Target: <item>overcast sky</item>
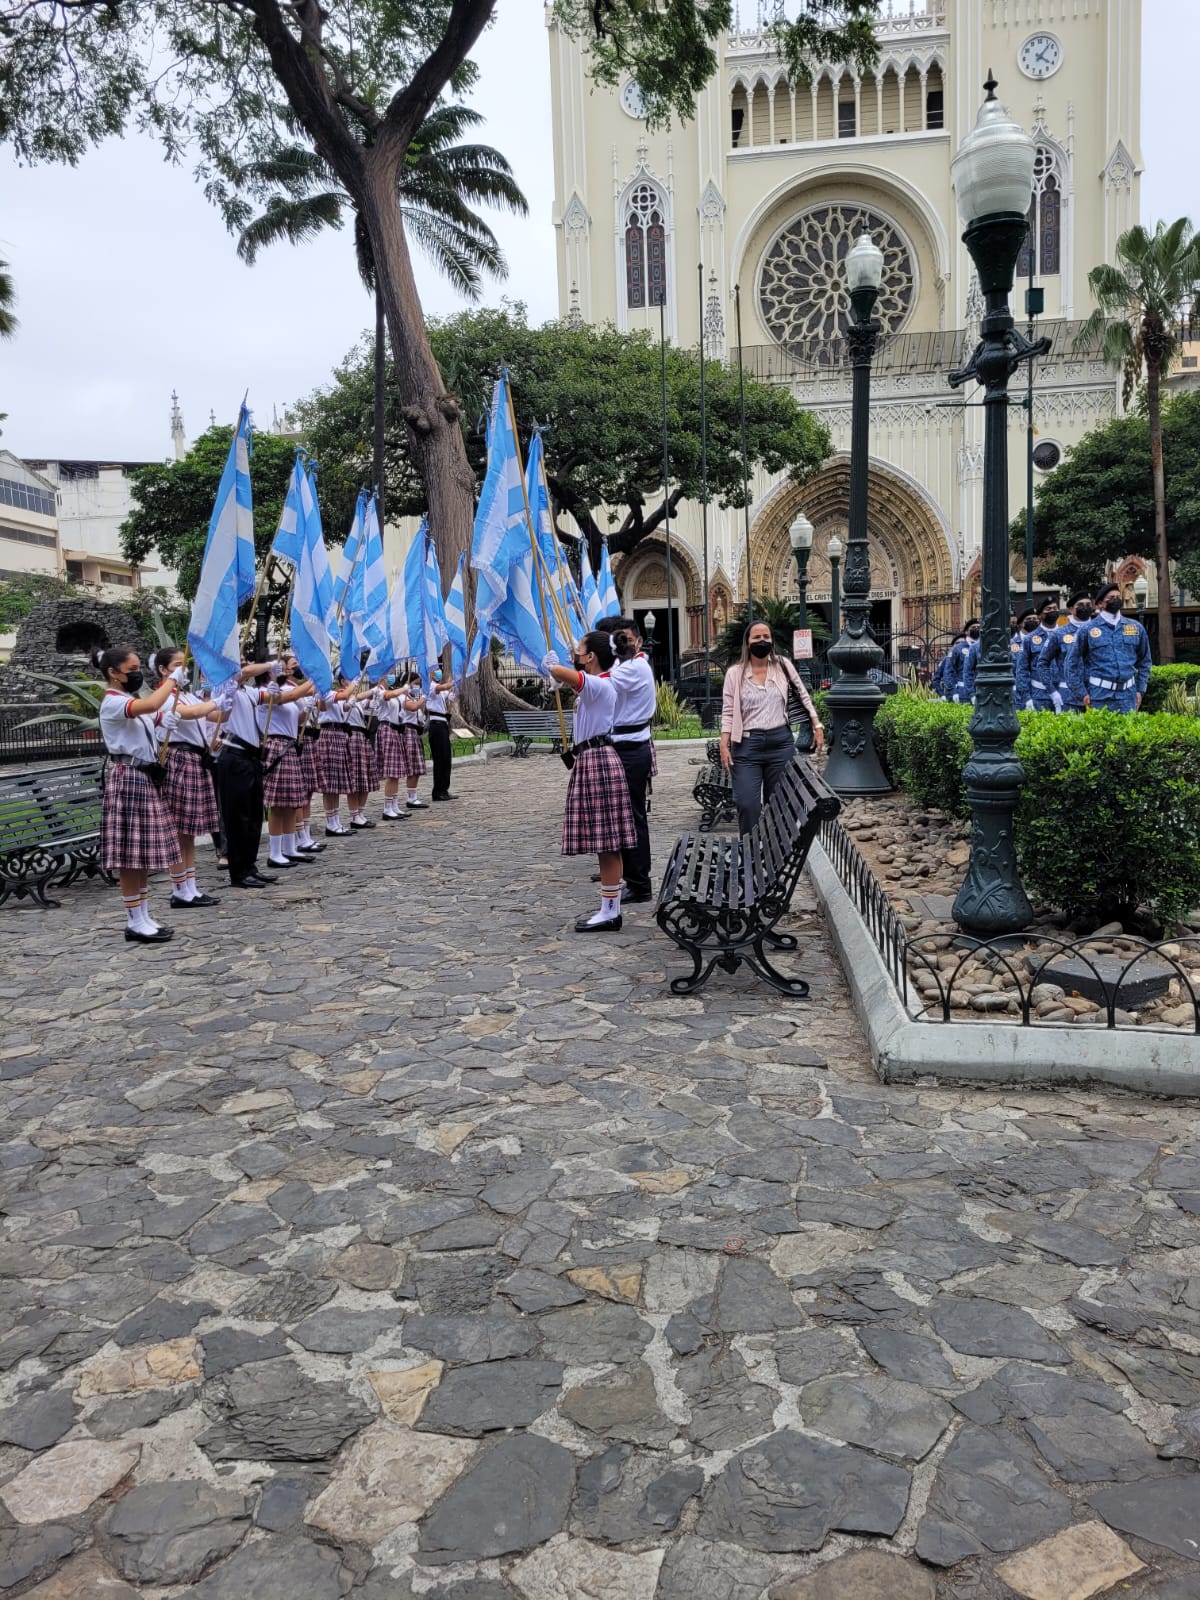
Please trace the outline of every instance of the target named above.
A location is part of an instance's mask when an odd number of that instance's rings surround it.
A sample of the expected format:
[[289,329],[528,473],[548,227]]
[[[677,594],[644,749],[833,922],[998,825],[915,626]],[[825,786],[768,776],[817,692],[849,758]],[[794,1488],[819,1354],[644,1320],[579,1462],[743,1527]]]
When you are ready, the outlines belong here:
[[[231,422],[247,386],[261,427],[272,412],[322,384],[372,318],[371,306],[355,275],[349,230],[297,247],[275,245],[250,269],[239,262],[230,236],[185,169],[168,167],[148,140],[111,141],[74,168],[19,169],[0,155],[0,256],[10,261],[19,293],[17,338],[0,346],[0,412],[8,411],[0,446],[30,458],[164,459],[170,452],[170,394],[177,389],[189,439],[207,426],[210,411]],[[531,204],[528,219],[493,218],[511,268],[507,283],[486,290],[488,303],[507,296],[526,301],[536,322],[557,310],[548,56],[541,0],[500,0],[497,21],[476,52],[482,79],[473,101],[488,120],[479,137],[504,150]],[[1200,0],[1144,0],[1142,215],[1148,221],[1195,211],[1194,155],[1185,124],[1194,78],[1190,49]],[[462,303],[419,257],[418,278],[427,313],[450,313]]]

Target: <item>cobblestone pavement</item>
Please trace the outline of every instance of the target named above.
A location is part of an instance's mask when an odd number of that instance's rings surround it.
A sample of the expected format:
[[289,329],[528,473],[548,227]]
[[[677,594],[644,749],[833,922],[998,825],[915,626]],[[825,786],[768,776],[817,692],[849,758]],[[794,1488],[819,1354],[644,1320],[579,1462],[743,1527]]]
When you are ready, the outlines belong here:
[[[663,981],[668,947],[641,906],[618,938],[584,940],[566,930],[592,897],[587,864],[556,855],[562,767],[539,757],[459,769],[456,803],[332,847],[267,893],[226,897],[218,913],[180,914],[171,947],[129,950],[114,891],[86,883],[66,891],[60,912],[7,911],[0,922],[4,1136],[0,1164],[0,1592],[46,1600],[407,1600],[761,1600],[1086,1600],[1094,1594],[1190,1600],[1200,1594],[1200,1113],[1105,1094],[891,1090],[876,1083],[811,896],[802,888],[795,919],[813,1003],[781,1002],[748,978],[718,973],[699,1000],[671,999]],[[694,816],[688,751],[665,751],[655,810],[658,850]]]

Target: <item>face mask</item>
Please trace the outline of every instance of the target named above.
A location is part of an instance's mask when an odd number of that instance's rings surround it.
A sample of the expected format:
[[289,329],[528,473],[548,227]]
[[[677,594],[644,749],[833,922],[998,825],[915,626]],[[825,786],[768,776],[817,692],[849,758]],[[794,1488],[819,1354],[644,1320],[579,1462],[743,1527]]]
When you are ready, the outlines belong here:
[[576,655],[572,655],[572,666],[574,670],[581,672],[583,671],[583,667],[581,659]]
[[1022,625],[1023,631],[1028,634],[1036,630],[1038,623],[1036,618],[1026,618]]
[[1043,630],[1049,631],[1056,627],[1057,623],[1057,614],[1051,617],[1044,617],[1040,624]]
[[1122,608],[1122,600],[1116,594],[1108,596],[1104,602],[1104,609],[1111,614],[1116,614],[1120,612]]
[[1074,615],[1075,619],[1080,622],[1085,622],[1089,620],[1092,614],[1090,607],[1086,606],[1080,606],[1075,609]]
[[978,628],[974,628],[970,630],[969,629],[968,638],[973,641],[977,641],[980,636],[980,632]]
[[770,641],[763,640],[759,640],[751,643],[749,647],[749,651],[752,656],[758,659],[763,659],[769,656],[772,651],[772,645]]
[[123,680],[126,693],[135,694],[142,688],[144,681],[144,674],[139,670],[134,670],[125,674]]

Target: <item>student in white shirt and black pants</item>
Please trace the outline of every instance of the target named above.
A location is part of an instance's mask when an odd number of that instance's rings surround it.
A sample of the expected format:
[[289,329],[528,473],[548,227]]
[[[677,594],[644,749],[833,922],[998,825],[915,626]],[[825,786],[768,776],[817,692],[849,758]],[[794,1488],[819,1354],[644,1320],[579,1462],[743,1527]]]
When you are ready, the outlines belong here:
[[452,765],[452,752],[448,706],[454,687],[445,682],[441,667],[434,667],[431,672],[430,690],[425,703],[428,726],[428,736],[433,770],[432,801],[448,801],[456,798],[449,790]]
[[214,775],[224,830],[230,883],[236,888],[257,889],[278,881],[273,875],[256,872],[263,822],[263,759],[256,709],[281,695],[280,683],[271,680],[263,689],[242,680],[264,677],[277,667],[275,663],[252,663],[244,666],[236,686],[223,692],[217,699],[222,711],[223,737]]
[[603,618],[596,627],[610,636],[616,659],[608,676],[617,695],[612,734],[613,744],[624,769],[637,836],[636,845],[623,851],[623,905],[649,901],[654,895],[647,810],[647,794],[652,773],[652,727],[656,709],[656,689],[651,665],[641,652],[642,638],[636,623],[629,618]]

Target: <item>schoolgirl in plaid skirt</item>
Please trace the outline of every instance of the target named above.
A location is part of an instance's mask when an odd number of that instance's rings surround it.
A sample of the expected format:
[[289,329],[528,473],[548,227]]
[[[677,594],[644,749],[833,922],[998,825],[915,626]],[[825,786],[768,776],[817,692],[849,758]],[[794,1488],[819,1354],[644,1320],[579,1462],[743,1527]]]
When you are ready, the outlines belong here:
[[401,701],[407,694],[407,675],[402,673],[387,687],[381,687],[378,693],[378,716],[375,747],[379,773],[385,797],[382,813],[383,821],[406,820],[409,812],[400,810],[399,783],[409,775],[410,756],[404,730],[401,726]]
[[270,705],[259,705],[256,714],[263,751],[263,796],[268,815],[269,865],[274,870],[287,870],[315,861],[315,850],[301,845],[297,835],[299,817],[308,802],[297,746],[300,718],[299,706],[313,689],[299,670],[295,656],[285,651],[279,662],[281,690]]
[[[295,706],[299,715],[299,728],[296,743],[304,798],[296,812],[296,829],[297,845],[310,855],[318,854],[326,849],[325,844],[314,840],[311,831],[311,798],[320,788],[317,755],[319,739],[316,699],[310,684],[307,693]],[[297,665],[294,675],[297,681],[305,681],[302,669]]]
[[220,715],[216,704],[180,687],[172,675],[182,671],[188,683],[185,651],[167,645],[155,653],[151,663],[160,683],[170,681],[174,698],[158,716],[166,742],[166,775],[161,794],[176,828],[183,876],[174,882],[171,904],[176,910],[217,906],[219,899],[207,894],[198,886],[194,838],[220,832],[220,820],[212,772],[213,760],[208,747],[208,719]]
[[347,735],[348,786],[347,797],[351,813],[350,828],[355,831],[375,827],[364,814],[369,793],[379,788],[379,775],[375,752],[367,731],[369,703],[375,691],[355,691],[348,702],[346,715]]
[[577,700],[574,717],[574,759],[567,790],[561,834],[562,855],[597,854],[600,874],[601,904],[599,911],[574,923],[577,932],[618,932],[622,927],[621,898],[622,851],[636,844],[636,830],[625,773],[611,740],[616,700],[615,690],[607,675],[614,659],[610,637],[602,632],[590,632],[575,646],[575,668],[564,668],[551,652],[542,664],[547,676],[575,691]]
[[174,875],[181,867],[176,829],[157,788],[160,768],[154,718],[182,684],[172,677],[146,697],[138,698],[144,681],[138,654],[124,645],[93,653],[92,664],[108,686],[100,706],[100,731],[111,760],[105,778],[101,839],[101,864],[118,875],[126,917],[125,940],[148,944],[166,943],[172,936],[172,929],[158,925],[149,915],[149,874],[169,868]]

